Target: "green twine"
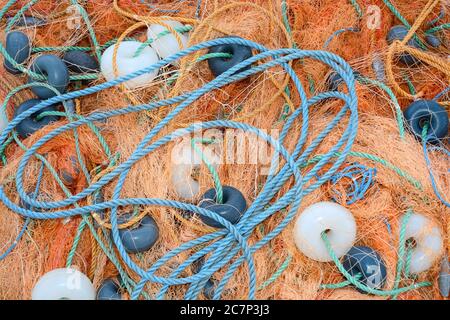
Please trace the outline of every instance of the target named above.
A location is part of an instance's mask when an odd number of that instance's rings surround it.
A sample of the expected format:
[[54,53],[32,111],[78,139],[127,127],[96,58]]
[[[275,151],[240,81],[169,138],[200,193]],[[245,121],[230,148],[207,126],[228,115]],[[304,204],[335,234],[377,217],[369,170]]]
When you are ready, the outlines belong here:
[[360,19],[362,18],[363,14],[362,10],[360,6],[356,0],[349,0],[352,5],[354,8],[357,14]]
[[196,143],[198,142],[207,144],[211,144],[215,142],[215,140],[213,139],[209,139],[193,138],[195,139],[191,139],[191,145],[192,147],[195,151],[201,158],[210,172],[214,181],[216,192],[216,200],[219,204],[223,203],[223,190],[218,173],[217,172],[213,165],[210,164],[208,159],[205,157],[203,152],[197,147]]
[[95,32],[92,26],[89,18],[87,13],[83,7],[79,4],[77,0],[71,0],[72,5],[76,6],[85,23],[87,28],[90,35],[91,40],[94,46],[94,50],[96,55],[99,62],[101,61],[101,57],[100,46],[98,42],[96,37]]
[[[286,103],[283,107],[283,112],[282,112],[278,121],[285,121],[287,118],[289,114],[290,110],[290,106]],[[286,86],[285,91],[288,97],[290,97],[290,91],[289,86]]]
[[[38,47],[32,48],[32,53],[59,51],[65,52],[66,51],[81,51],[88,52],[92,50],[92,47],[74,46],[60,46],[56,47]],[[140,46],[136,51],[133,57],[137,57],[142,51],[145,47],[155,41],[155,39],[149,39],[140,45]],[[111,46],[117,43],[118,39],[117,38],[107,42],[104,44],[99,46],[99,50],[102,51]],[[182,27],[175,28],[176,31],[181,33],[189,31],[194,28],[191,26],[184,26]],[[156,40],[170,33],[170,31],[166,30],[157,35]],[[138,39],[131,37],[126,37],[123,41],[139,41]]]
[[[320,287],[322,289],[340,289],[345,287],[351,285],[351,281],[350,281],[347,280],[342,282],[334,284],[321,284]],[[360,280],[362,276],[361,274],[358,274],[353,277],[357,280]]]
[[54,51],[66,52],[67,51],[91,51],[92,48],[91,47],[71,46],[59,46],[57,47],[33,47],[31,50],[32,53],[51,52]]
[[21,8],[9,22],[5,30],[5,33],[8,33],[17,21],[24,13],[26,11],[33,5],[39,1],[40,0],[31,0]]
[[416,91],[414,86],[412,82],[409,78],[407,74],[403,74],[403,78],[406,82],[408,86],[409,90],[412,95],[416,95]]
[[405,132],[403,120],[403,115],[402,110],[395,95],[392,91],[387,85],[382,82],[368,78],[360,76],[359,76],[357,80],[361,83],[365,85],[371,84],[377,86],[388,94],[392,101],[393,102],[396,114],[397,123],[399,128],[399,133],[401,138],[404,139],[405,135]]
[[407,242],[406,245],[406,255],[405,264],[404,273],[407,278],[410,277],[410,267],[413,249],[412,244],[411,242]]
[[226,53],[219,52],[215,53],[208,53],[202,56],[197,59],[197,62],[200,62],[208,59],[215,58],[228,58],[228,59],[233,57],[233,55],[229,53]]
[[[92,50],[93,48],[92,47],[72,46],[60,46],[56,47],[36,47],[32,48],[32,53],[46,52],[57,51],[85,51],[87,52]],[[103,50],[116,43],[117,43],[118,39],[118,38],[115,39],[111,40],[100,46],[100,50],[104,51]],[[127,37],[123,40],[126,41],[139,41],[136,39],[131,37]]]
[[71,267],[73,259],[74,256],[83,232],[85,228],[86,224],[86,220],[84,219],[82,219],[77,229],[76,235],[75,235],[71,249],[68,254],[66,262],[66,268],[67,268]]
[[[108,146],[106,141],[102,135],[101,134],[99,128],[95,126],[92,122],[88,122],[87,124],[96,136],[105,152],[108,158],[111,159],[112,155],[109,146]],[[69,113],[65,112],[55,111],[45,111],[36,116],[36,120],[40,120],[45,117],[48,116],[68,117],[72,117],[77,119],[75,120],[83,120],[84,118],[83,116],[76,114]]]
[[3,145],[0,146],[0,156],[1,154],[3,164],[6,165],[7,163],[7,159],[5,154],[4,153],[7,147],[14,139],[14,137],[12,136],[10,136]]
[[308,74],[307,79],[308,77],[309,89],[311,93],[314,93],[315,91],[315,85],[314,80],[310,74]]
[[[289,19],[288,20],[287,5],[286,0],[282,0],[281,7],[282,11],[282,15],[283,23],[288,33],[291,37],[292,39],[292,30],[290,26]],[[293,44],[292,46],[293,48],[297,48],[297,46],[295,42],[293,40]]]
[[262,283],[258,288],[258,290],[261,290],[273,283],[287,268],[289,265],[292,259],[292,257],[290,254],[286,259],[269,279]]
[[423,125],[421,137],[423,141],[424,140],[425,141],[427,137],[428,127],[429,129],[429,121],[425,121]]
[[450,23],[446,23],[432,28],[424,32],[427,34],[432,34],[443,30],[450,29]]
[[8,3],[6,3],[0,11],[0,17],[3,17],[8,10],[18,1],[16,0],[9,0]]

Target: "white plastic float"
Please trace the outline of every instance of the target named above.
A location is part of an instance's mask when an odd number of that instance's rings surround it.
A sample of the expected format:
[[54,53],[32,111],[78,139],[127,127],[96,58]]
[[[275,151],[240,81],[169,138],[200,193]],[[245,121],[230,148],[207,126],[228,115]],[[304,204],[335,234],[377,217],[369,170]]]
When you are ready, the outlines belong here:
[[[172,33],[162,36],[158,37],[158,33],[159,34],[167,30],[167,28],[161,25],[157,24],[153,24],[148,27],[147,36],[148,40],[152,39],[154,41],[150,45],[157,53],[161,59],[165,59],[165,58],[178,52],[186,48],[188,41],[188,37],[186,34],[178,33],[178,34],[183,45],[181,49],[176,37]],[[184,26],[183,24],[177,21],[164,21],[164,23],[174,28],[179,28]]]
[[413,213],[410,217],[406,225],[405,234],[405,240],[413,239],[415,244],[411,251],[410,272],[416,274],[428,270],[442,254],[443,250],[443,239],[440,230],[434,222],[421,214]]
[[8,123],[7,117],[6,116],[4,112],[0,110],[0,135],[6,127]]
[[95,289],[88,277],[76,269],[68,268],[58,268],[60,269],[55,269],[47,273],[41,277],[32,290],[32,300],[95,300],[96,294]]
[[341,257],[349,251],[355,242],[356,238],[356,223],[350,211],[338,204],[331,202],[318,202],[306,208],[297,219],[293,231],[295,244],[302,253],[311,259],[323,262],[332,261],[322,237],[322,232],[326,232],[332,248],[337,257]]
[[[199,183],[193,177],[194,170],[198,169],[203,162],[201,157],[192,147],[190,138],[176,145],[173,149],[171,155],[171,181],[174,190],[179,197],[185,200],[192,201],[198,196],[200,189]],[[215,151],[213,147],[208,145],[203,145],[200,143],[195,144],[200,148],[204,156],[213,167],[216,168],[220,161],[220,156]]]
[[[105,50],[102,56],[100,68],[103,75],[107,81],[110,81],[145,68],[157,63],[159,59],[154,49],[148,46],[143,49],[137,57],[133,57],[142,44],[141,42],[135,41],[124,41],[119,44],[117,55],[117,77],[114,76],[113,61],[113,57],[115,45],[111,46]],[[157,76],[159,70],[155,70],[155,71],[148,73],[127,81],[123,84],[129,89],[135,89],[135,88],[147,85]]]

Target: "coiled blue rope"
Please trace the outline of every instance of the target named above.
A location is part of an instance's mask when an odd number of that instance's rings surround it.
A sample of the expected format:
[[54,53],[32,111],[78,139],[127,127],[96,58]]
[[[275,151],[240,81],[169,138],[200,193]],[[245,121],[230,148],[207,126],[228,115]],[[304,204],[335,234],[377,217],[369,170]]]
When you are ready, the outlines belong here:
[[[178,96],[146,104],[115,109],[110,111],[93,113],[88,117],[72,121],[55,129],[41,138],[26,150],[18,165],[15,181],[17,192],[24,203],[36,209],[23,208],[12,201],[4,191],[4,185],[0,186],[0,199],[8,208],[25,217],[33,219],[56,219],[88,214],[106,209],[111,209],[110,220],[112,237],[124,264],[142,278],[135,287],[131,299],[137,299],[148,282],[163,285],[155,297],[162,300],[170,286],[188,284],[185,299],[195,299],[215,272],[223,268],[227,268],[214,293],[214,299],[220,298],[225,286],[242,263],[246,263],[249,274],[249,298],[254,300],[257,287],[255,266],[252,255],[279,234],[294,217],[304,196],[319,187],[333,176],[344,162],[350,151],[356,135],[358,122],[357,101],[353,71],[343,59],[329,52],[292,49],[269,50],[257,43],[239,38],[220,38],[195,45],[141,70],[102,84],[57,96],[42,102],[11,120],[0,136],[0,145],[4,144],[17,124],[27,117],[50,105],[101,91],[152,71],[189,54],[215,45],[226,44],[237,44],[253,48],[259,53],[235,66],[201,87]],[[180,129],[155,140],[157,134],[171,122],[178,114],[206,93],[276,66],[281,66],[291,78],[302,104],[286,119],[278,140],[248,124],[225,120],[210,121],[201,124],[200,129],[227,128],[244,130],[268,142],[276,150],[270,173],[264,186],[237,224],[233,225],[215,213],[192,204],[171,200],[155,198],[121,198],[121,192],[128,173],[139,160],[178,137],[187,135],[199,129],[199,124]],[[23,184],[24,172],[29,162],[42,146],[53,138],[63,133],[93,122],[131,113],[165,108],[176,105],[163,119],[152,128],[126,160],[83,190],[60,201],[38,201],[27,194]],[[147,270],[143,269],[134,262],[124,248],[119,236],[117,216],[118,207],[137,205],[171,207],[207,216],[221,223],[225,228],[182,244],[159,259]],[[287,62],[307,58],[317,60],[329,66],[339,74],[347,86],[347,92],[325,92],[308,99],[301,81]],[[344,102],[343,107],[310,143],[306,144],[309,133],[309,108],[315,104],[330,98],[339,99]],[[301,163],[306,162],[320,144],[344,118],[346,127],[336,144],[308,171],[300,172]],[[282,221],[260,240],[250,245],[247,241],[257,226],[275,214],[279,214]],[[115,186],[111,200],[91,205],[81,205],[82,201],[113,181]],[[168,263],[170,259],[185,251],[192,251],[199,246],[202,248],[190,256],[166,277],[155,274]],[[292,153],[288,152],[282,144],[298,119],[302,124],[299,138]],[[205,257],[205,262],[197,274],[181,278],[182,271],[201,257]],[[291,180],[290,188],[280,195],[280,189]],[[277,160],[281,155],[284,165],[277,171]],[[240,70],[259,61],[265,61],[245,71]]]
[[[359,200],[363,199],[368,189],[372,186],[374,182],[374,178],[376,174],[376,168],[370,168],[358,163],[354,163],[346,167],[331,177],[331,184],[336,185],[341,179],[347,178],[351,180],[351,182],[346,190],[346,204],[350,205],[354,203]],[[333,196],[333,199],[338,202],[340,197],[342,196],[340,192],[334,187],[332,189],[336,196]]]
[[343,33],[348,32],[355,32],[355,33],[360,31],[360,29],[355,27],[349,27],[345,28],[339,29],[332,34],[326,41],[323,46],[323,49],[326,49],[334,38],[338,36]]

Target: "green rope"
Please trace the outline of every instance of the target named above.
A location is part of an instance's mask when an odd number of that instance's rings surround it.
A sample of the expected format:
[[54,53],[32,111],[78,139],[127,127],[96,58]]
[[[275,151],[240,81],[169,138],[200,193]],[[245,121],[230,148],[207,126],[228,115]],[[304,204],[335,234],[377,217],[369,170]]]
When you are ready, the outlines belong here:
[[[412,26],[409,23],[402,15],[392,3],[388,0],[383,0],[383,1],[385,4],[398,19],[409,29],[411,29]],[[415,33],[413,36],[413,38],[418,42],[419,46],[423,49],[427,49],[425,45]]]
[[75,235],[71,249],[68,254],[66,262],[66,268],[67,268],[71,267],[73,260],[73,258],[75,254],[82,234],[85,228],[86,224],[86,220],[82,219],[77,229],[76,235]]
[[0,11],[0,17],[3,17],[8,10],[18,1],[16,0],[9,0],[8,3],[6,3]]
[[197,62],[200,62],[208,59],[215,58],[228,58],[228,59],[233,57],[233,55],[228,53],[216,52],[218,53],[208,53],[202,56],[197,59]]
[[396,114],[397,123],[399,128],[399,133],[401,138],[404,139],[405,135],[405,131],[404,127],[403,116],[402,110],[395,95],[391,89],[385,84],[382,82],[368,78],[360,76],[359,76],[357,80],[361,83],[365,85],[371,84],[377,86],[388,94],[392,101],[393,102]]
[[356,0],[349,0],[352,5],[354,8],[358,16],[358,18],[360,18],[361,19],[363,15],[363,12],[360,6]]
[[223,189],[220,180],[220,178],[215,168],[210,164],[208,159],[205,157],[203,152],[197,147],[196,143],[198,142],[202,143],[211,144],[215,142],[213,139],[209,139],[193,138],[195,139],[191,139],[191,145],[192,147],[195,151],[201,158],[210,172],[213,178],[215,186],[216,192],[216,200],[219,204],[223,203]]
[[71,3],[75,6],[76,6],[84,21],[89,32],[92,43],[94,46],[94,50],[96,55],[99,62],[101,61],[101,57],[100,46],[97,40],[94,29],[93,28],[88,15],[86,11],[83,7],[83,6],[79,4],[77,0],[71,0]]
[[409,78],[407,74],[404,73],[403,76],[403,78],[406,82],[408,86],[409,90],[412,95],[416,95],[416,91],[414,86],[412,82]]
[[71,46],[59,46],[57,47],[33,47],[31,50],[32,53],[53,52],[52,51],[64,52],[69,51],[91,51],[91,47]]
[[[75,141],[75,145],[78,161],[82,170],[82,171],[85,176],[88,183],[92,182],[90,181],[90,175],[84,161],[81,150],[79,141],[78,132],[79,128],[75,128],[73,129]],[[94,133],[95,134],[99,137],[101,138],[99,139],[104,141],[104,140],[98,129],[95,125],[91,124],[93,125],[89,126]],[[69,112],[70,111],[66,109],[67,116],[68,118],[71,123],[74,119],[73,113]],[[75,86],[76,90],[80,89],[81,86],[79,82],[76,82]],[[109,150],[109,146],[108,148],[107,144],[105,150]]]
[[[59,46],[57,47],[36,47],[32,48],[32,53],[48,52],[55,51],[84,51],[89,52],[87,51],[91,51],[94,49],[92,47],[72,46]],[[118,39],[118,38],[111,40],[100,46],[100,48],[102,51],[107,48],[116,43],[117,43]],[[127,37],[123,40],[126,41],[139,41],[136,39],[131,37]]]
[[[286,102],[283,107],[283,110],[278,120],[279,121],[285,121],[287,118],[290,112],[290,107]],[[290,97],[290,91],[289,86],[286,86],[285,91],[288,97]]]
[[450,29],[450,23],[446,23],[432,28],[426,31],[425,34],[432,34],[443,30]]
[[0,152],[2,159],[3,164],[6,165],[7,163],[7,159],[5,154],[4,153],[7,147],[14,139],[12,136],[10,136],[3,145],[0,146]]
[[308,77],[309,89],[311,93],[314,93],[315,91],[315,85],[314,80],[310,74],[308,74],[307,79]]
[[[72,263],[73,258],[76,252],[82,234],[89,221],[88,219],[82,219],[77,229],[76,235],[75,236],[73,240],[72,246],[69,252],[66,262],[66,267],[70,267]],[[113,159],[112,158],[111,162],[108,167],[111,167],[115,165],[115,160]],[[90,177],[88,172],[86,177],[90,182]],[[135,211],[136,213],[136,209],[135,207]]]
[[263,289],[272,283],[286,270],[290,263],[292,259],[292,257],[290,254],[286,259],[281,265],[275,273],[267,280],[260,285],[257,290],[261,290]]
[[[292,39],[292,30],[289,22],[288,15],[288,10],[286,0],[282,0],[281,7],[282,11],[282,15],[283,23],[288,33],[291,37]],[[294,41],[292,47],[295,48],[297,48],[297,46],[295,42]]]
[[407,248],[405,249],[406,253],[405,265],[404,272],[404,273],[407,278],[410,277],[410,268],[413,249],[411,245],[411,243],[407,243]]
[[[351,282],[347,280],[342,282],[334,284],[321,284],[320,287],[322,289],[340,289],[345,287],[351,285]],[[361,274],[358,274],[353,277],[357,280],[360,280],[362,276]]]
[[430,122],[426,121],[425,122],[423,125],[421,137],[424,140],[426,140],[427,136],[427,134],[429,127],[429,123]]
[[[405,246],[406,238],[405,240],[406,227],[407,223],[409,220],[412,213],[409,209],[406,214],[404,216],[402,220],[402,223],[399,236],[399,251],[396,272],[396,276],[394,282],[394,290],[397,290],[400,284],[402,272],[404,268],[403,266],[404,262]],[[393,299],[397,299],[397,294],[393,295]]]
[[31,0],[26,4],[19,10],[17,12],[14,17],[10,20],[5,30],[5,33],[8,33],[20,17],[23,16],[24,12],[26,12],[29,8],[41,0]]

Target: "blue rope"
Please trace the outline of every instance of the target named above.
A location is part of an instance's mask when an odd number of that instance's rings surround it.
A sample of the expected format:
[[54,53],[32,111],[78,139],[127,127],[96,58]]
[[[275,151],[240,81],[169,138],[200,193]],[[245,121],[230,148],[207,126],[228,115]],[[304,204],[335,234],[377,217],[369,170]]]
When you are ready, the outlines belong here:
[[361,31],[357,28],[353,27],[349,27],[341,29],[340,29],[334,32],[326,41],[323,47],[323,49],[326,49],[332,40],[336,37],[345,32],[357,32]]
[[[336,185],[341,179],[346,178],[350,179],[352,182],[346,191],[346,204],[350,205],[354,203],[359,200],[363,199],[365,194],[368,190],[374,183],[374,178],[376,174],[376,168],[369,168],[359,163],[355,163],[346,167],[342,170],[332,176],[330,180],[333,185]],[[332,188],[333,192],[337,195],[332,197],[336,202],[340,202],[339,199],[342,195],[336,188]]]
[[[6,142],[9,135],[22,120],[45,107],[57,103],[96,93],[157,69],[184,56],[215,45],[236,44],[250,47],[259,53],[233,67],[201,87],[178,96],[142,105],[130,106],[92,114],[85,118],[74,120],[55,129],[41,138],[26,150],[17,168],[15,180],[17,192],[23,202],[38,210],[23,208],[13,202],[5,192],[4,185],[0,185],[0,199],[8,208],[25,217],[35,219],[56,219],[88,214],[111,208],[110,218],[112,238],[117,250],[126,266],[141,278],[130,297],[137,300],[148,282],[163,285],[155,297],[162,300],[170,286],[189,284],[184,299],[196,299],[205,285],[215,272],[229,265],[214,292],[214,299],[219,299],[228,281],[242,264],[246,263],[249,272],[248,297],[254,300],[257,287],[253,254],[282,232],[294,217],[304,196],[318,188],[333,176],[346,159],[356,136],[358,123],[357,100],[354,75],[350,66],[340,56],[324,51],[299,50],[294,48],[270,50],[252,41],[232,37],[212,40],[195,45],[134,73],[91,87],[57,96],[41,102],[10,121],[0,136],[0,145]],[[275,152],[270,173],[264,186],[237,224],[233,225],[215,213],[192,204],[171,200],[155,198],[121,198],[121,192],[126,178],[133,165],[150,153],[178,138],[199,130],[198,124],[176,130],[162,137],[155,138],[178,114],[204,95],[214,90],[276,66],[281,66],[291,78],[301,100],[300,106],[286,119],[278,141],[263,131],[248,124],[225,120],[207,121],[200,125],[200,129],[221,128],[241,129],[255,135],[270,144]],[[56,136],[92,122],[136,112],[158,110],[172,105],[177,105],[163,119],[152,128],[126,160],[83,190],[60,201],[38,201],[26,194],[23,184],[25,168],[39,148]],[[119,236],[117,213],[119,207],[140,205],[176,208],[212,218],[222,224],[224,228],[185,243],[167,253],[146,270],[138,266],[127,253]],[[307,58],[317,60],[334,69],[342,78],[348,88],[345,92],[323,92],[309,99],[300,80],[288,63],[293,60]],[[315,104],[330,98],[343,100],[343,107],[313,140],[306,146],[309,131],[309,108]],[[300,173],[300,165],[308,159],[323,140],[345,119],[346,128],[336,144],[313,166],[307,171]],[[281,222],[256,243],[249,244],[248,240],[257,226],[275,214],[281,215]],[[111,200],[84,206],[83,200],[110,183],[116,183]],[[183,252],[197,250],[167,276],[155,276],[159,269],[167,264],[169,260]],[[291,155],[282,145],[297,118],[302,123],[300,136]],[[201,257],[205,257],[205,262],[197,274],[184,277],[180,276],[186,268]],[[285,164],[276,172],[277,159],[281,156]],[[292,179],[292,183],[285,193],[281,195],[281,188]],[[240,71],[253,64],[251,69]],[[334,157],[338,151],[340,156]],[[261,64],[255,64],[262,59]]]
[[438,94],[431,100],[436,101],[439,99],[443,96],[447,94],[449,91],[450,93],[450,86],[446,88]]

